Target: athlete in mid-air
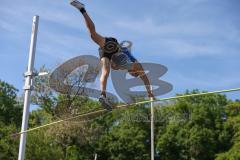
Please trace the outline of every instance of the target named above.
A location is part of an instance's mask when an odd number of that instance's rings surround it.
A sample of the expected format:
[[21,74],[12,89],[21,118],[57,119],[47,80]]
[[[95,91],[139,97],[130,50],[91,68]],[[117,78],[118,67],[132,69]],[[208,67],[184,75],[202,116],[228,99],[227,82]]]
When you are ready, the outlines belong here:
[[115,70],[122,69],[126,69],[132,76],[136,77],[140,77],[143,81],[147,90],[149,98],[154,98],[154,96],[152,92],[150,87],[150,83],[148,78],[146,75],[142,66],[131,53],[129,49],[119,44],[116,38],[110,37],[104,37],[97,33],[93,22],[87,13],[84,4],[83,4],[76,0],[70,0],[70,4],[79,10],[82,14],[84,18],[91,37],[94,42],[99,46],[99,52],[102,70],[101,76],[100,79],[101,94],[99,98],[99,102],[101,103],[103,107],[111,111],[112,107],[108,100],[106,96],[106,89],[107,81],[110,71],[110,67]]

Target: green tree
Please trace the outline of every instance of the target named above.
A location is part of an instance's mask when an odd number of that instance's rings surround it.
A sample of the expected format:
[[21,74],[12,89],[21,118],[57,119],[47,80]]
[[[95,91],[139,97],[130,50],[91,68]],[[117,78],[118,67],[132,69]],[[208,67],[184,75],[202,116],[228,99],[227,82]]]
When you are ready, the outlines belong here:
[[21,122],[22,110],[22,104],[17,101],[17,89],[11,85],[5,82],[0,80],[0,121],[1,121],[6,124],[10,124],[13,123],[17,125],[18,126],[20,126]]
[[228,133],[228,135],[232,135],[228,138],[227,142],[225,139],[225,143],[228,144],[228,150],[225,151],[225,152],[218,154],[217,153],[216,160],[236,160],[240,159],[240,102],[237,101],[237,102],[230,103],[230,104],[226,106],[226,117],[227,121],[224,124],[224,131],[221,133],[224,134]]
[[17,158],[19,141],[18,137],[12,137],[11,135],[14,133],[18,132],[20,126],[21,124],[22,110],[23,104],[17,100],[17,89],[11,85],[5,82],[0,80],[0,159],[7,160],[15,159]]
[[64,155],[62,150],[60,146],[57,143],[55,139],[55,137],[49,135],[48,131],[46,130],[39,130],[37,131],[28,133],[27,140],[25,157],[27,157],[24,159],[31,160],[54,160],[59,160],[64,159]]
[[150,159],[150,134],[149,111],[146,107],[142,106],[132,107],[125,111],[118,111],[120,110],[115,111],[103,118],[101,123],[104,127],[104,132],[97,143],[97,147],[98,159],[102,160],[106,159],[111,160],[123,160],[127,159],[138,160],[145,160]]
[[[172,160],[176,159],[183,160],[193,159],[198,160],[209,160],[214,159],[216,153],[220,153],[225,145],[226,141],[221,141],[220,138],[229,140],[229,134],[225,135],[220,134],[224,128],[223,126],[225,115],[226,114],[224,108],[227,103],[227,98],[223,95],[215,94],[213,95],[204,96],[198,97],[190,97],[182,99],[176,100],[175,103],[171,104],[166,107],[162,107],[159,112],[162,116],[164,121],[157,123],[157,150],[159,151],[161,159],[166,160]],[[186,94],[199,93],[199,91],[195,90],[192,92],[186,92]]]
[[19,142],[18,137],[15,137],[11,136],[12,134],[17,132],[17,129],[15,124],[7,124],[9,125],[2,123],[4,122],[0,122],[0,159],[3,160],[13,160],[17,159],[18,152],[18,148]]

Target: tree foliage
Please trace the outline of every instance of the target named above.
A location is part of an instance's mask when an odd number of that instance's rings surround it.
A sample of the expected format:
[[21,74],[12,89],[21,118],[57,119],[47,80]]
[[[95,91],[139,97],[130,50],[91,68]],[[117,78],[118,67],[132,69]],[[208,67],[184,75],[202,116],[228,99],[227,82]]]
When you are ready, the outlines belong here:
[[17,101],[17,89],[11,85],[5,82],[0,80],[0,121],[6,124],[10,124],[13,123],[17,125],[18,127],[21,123],[22,109],[22,104]]

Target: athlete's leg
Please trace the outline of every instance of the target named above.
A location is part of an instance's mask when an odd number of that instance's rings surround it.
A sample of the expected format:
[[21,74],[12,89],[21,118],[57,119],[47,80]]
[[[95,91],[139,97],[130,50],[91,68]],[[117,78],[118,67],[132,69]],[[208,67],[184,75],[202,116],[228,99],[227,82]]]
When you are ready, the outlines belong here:
[[95,26],[93,22],[87,13],[86,11],[84,14],[83,12],[83,16],[85,20],[86,25],[90,33],[92,40],[96,43],[102,48],[103,47],[105,42],[105,38],[96,32]]
[[153,97],[154,99],[154,96],[151,89],[150,82],[147,76],[146,75],[144,70],[142,66],[139,62],[134,62],[132,66],[131,70],[129,70],[129,72],[132,76],[137,77],[139,76],[142,80],[143,81],[145,86],[148,93],[149,98]]
[[96,43],[101,47],[103,47],[105,42],[105,38],[101,36],[101,35],[96,32],[95,26],[93,22],[87,13],[85,9],[84,4],[83,4],[76,0],[71,0],[70,3],[72,5],[75,7],[82,13],[85,20],[86,25],[90,33],[92,40]]

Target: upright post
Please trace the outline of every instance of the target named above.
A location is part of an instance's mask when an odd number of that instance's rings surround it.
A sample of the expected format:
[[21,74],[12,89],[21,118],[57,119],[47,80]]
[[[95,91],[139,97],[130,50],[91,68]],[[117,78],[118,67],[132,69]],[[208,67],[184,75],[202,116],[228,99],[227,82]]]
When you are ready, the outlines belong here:
[[95,153],[94,158],[94,160],[97,160],[97,153]]
[[[151,97],[151,160],[154,160],[154,110],[153,101],[153,97]],[[151,92],[153,89],[151,85],[151,87]]]
[[[37,36],[38,26],[39,16],[34,16],[33,19],[32,29],[30,47],[29,54],[29,58],[27,71],[25,74],[25,84],[24,89],[25,93],[24,102],[24,106],[22,120],[22,125],[21,132],[27,130],[28,126],[29,112],[31,96],[32,82],[33,74],[34,62],[35,56],[35,52]],[[20,139],[19,151],[18,160],[24,160],[25,155],[26,141],[26,137],[27,133],[22,133]]]

